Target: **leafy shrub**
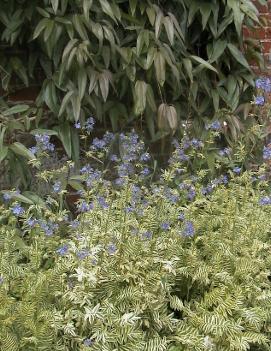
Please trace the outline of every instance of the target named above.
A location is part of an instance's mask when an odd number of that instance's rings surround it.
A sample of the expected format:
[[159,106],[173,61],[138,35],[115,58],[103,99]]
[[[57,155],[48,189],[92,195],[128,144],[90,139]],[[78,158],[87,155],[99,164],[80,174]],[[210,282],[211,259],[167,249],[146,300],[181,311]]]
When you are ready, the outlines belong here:
[[[245,48],[250,59],[261,61],[256,42],[249,39],[243,42],[242,35],[242,26],[254,27],[255,23],[259,23],[256,7],[251,0],[201,2],[196,0],[189,0],[146,2],[135,0],[130,1],[44,0],[40,2],[26,0],[22,2],[13,1],[3,2],[0,12],[1,41],[4,46],[0,57],[2,85],[7,90],[13,76],[18,75],[25,85],[29,85],[29,80],[44,77],[39,98],[39,103],[45,103],[54,114],[60,116],[56,123],[64,119],[71,121],[83,121],[90,115],[94,115],[107,126],[110,122],[115,131],[130,123],[140,126],[143,117],[153,140],[165,133],[175,131],[180,120],[203,115],[211,116],[222,107],[235,111],[243,94],[253,82],[253,76],[243,52]],[[17,53],[28,45],[29,51],[24,53],[25,58]],[[67,126],[66,137],[73,138]],[[11,47],[11,55],[6,53]]]
[[[146,178],[150,177],[145,165],[139,165],[138,158],[146,160],[143,146],[135,135],[121,136],[125,146],[122,150],[122,163],[117,166],[118,182],[106,180],[101,173],[87,165],[81,170],[83,185],[77,206],[78,214],[75,219],[62,208],[62,198],[65,193],[62,170],[43,172],[42,177],[53,183],[53,192],[42,205],[21,205],[18,192],[4,192],[5,199],[11,203],[1,207],[0,248],[1,303],[0,314],[0,345],[3,350],[113,350],[179,351],[188,350],[270,350],[270,210],[271,200],[267,192],[267,183],[259,175],[246,172],[240,176],[241,169],[237,167],[206,185],[205,180],[206,171],[200,169],[197,174],[182,176],[184,159],[183,146],[177,144],[168,169],[164,171],[157,183],[147,186]],[[102,160],[107,147],[100,140],[95,140],[93,152]]]

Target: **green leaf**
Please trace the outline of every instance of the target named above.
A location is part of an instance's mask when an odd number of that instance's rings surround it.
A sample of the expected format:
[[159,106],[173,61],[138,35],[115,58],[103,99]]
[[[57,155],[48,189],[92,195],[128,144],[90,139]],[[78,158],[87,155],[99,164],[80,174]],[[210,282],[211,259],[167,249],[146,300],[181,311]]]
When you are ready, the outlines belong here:
[[45,209],[47,209],[47,207],[45,201],[39,196],[34,193],[29,191],[26,191],[22,193],[22,195],[31,201],[35,204]]
[[136,9],[137,4],[137,0],[129,0],[130,11],[132,16],[134,16]]
[[193,81],[193,72],[192,74],[193,68],[192,63],[190,59],[187,58],[183,59],[183,61],[184,67],[191,82]]
[[163,22],[164,25],[166,30],[167,36],[171,45],[173,45],[174,41],[174,25],[170,17],[169,16],[165,16],[167,17],[164,17]]
[[60,126],[58,131],[59,137],[69,158],[71,158],[72,154],[72,146],[71,133],[70,126],[68,122],[66,122],[66,123]]
[[1,113],[4,117],[9,116],[15,114],[24,112],[28,110],[29,108],[29,106],[24,104],[19,104],[21,105],[17,105],[10,108]]
[[80,141],[79,137],[78,132],[75,128],[70,128],[71,133],[72,149],[72,159],[76,162],[80,161],[79,160],[80,154]]
[[203,1],[200,5],[200,10],[202,17],[202,27],[204,30],[210,17],[212,11],[212,7],[213,5],[209,3],[205,3]]
[[232,55],[236,60],[238,62],[243,66],[249,70],[250,70],[249,64],[248,63],[241,51],[234,45],[229,43],[227,46],[230,51]]
[[165,82],[166,68],[166,64],[165,59],[162,53],[158,51],[159,52],[156,52],[154,59],[154,63],[155,67],[156,75],[157,80],[160,85],[163,86]]
[[154,112],[158,109],[157,108],[154,95],[152,87],[150,84],[147,84],[147,100],[148,104],[153,112]]
[[87,79],[87,72],[82,68],[80,68],[78,74],[78,84],[79,96],[81,100],[82,100],[86,91]]
[[211,56],[209,59],[210,63],[212,63],[216,61],[224,52],[227,46],[227,41],[225,40],[218,40],[213,43],[213,48]]
[[143,81],[137,81],[135,85],[135,114],[138,115],[142,114],[144,111],[146,106],[146,102],[147,84]]
[[47,135],[51,136],[53,135],[57,136],[58,134],[58,132],[54,130],[50,129],[46,129],[38,128],[40,129],[35,129],[30,132],[30,134],[35,135],[39,134],[42,135]]
[[11,146],[10,144],[10,148],[14,153],[27,158],[27,159],[32,160],[36,158],[34,154],[27,149],[24,145],[19,142],[14,142]]
[[112,8],[107,0],[99,0],[102,7],[103,12],[107,14],[109,16],[116,22],[117,22],[113,12]]
[[33,39],[35,39],[40,35],[43,30],[45,30],[48,24],[48,22],[51,22],[47,19],[45,18],[41,20],[38,24],[35,30],[33,35]]
[[51,0],[51,2],[55,15],[57,12],[59,4],[59,0]]
[[64,112],[67,105],[74,93],[73,91],[68,91],[64,97],[62,101],[61,106],[59,112],[59,114],[57,115],[61,116]]
[[206,68],[215,72],[218,73],[216,69],[209,63],[200,57],[199,56],[191,55],[190,58],[197,62],[201,64]]
[[49,38],[53,31],[54,27],[54,21],[52,20],[47,20],[47,23],[46,28],[44,32],[44,38],[45,42],[47,42]]
[[234,20],[235,25],[238,36],[241,36],[242,27],[242,23],[244,18],[244,14],[241,12],[240,7],[240,2],[235,0],[227,0],[227,6],[231,8],[233,12]]
[[104,102],[106,102],[108,96],[109,90],[109,79],[106,73],[107,72],[103,72],[103,73],[99,75],[99,84],[102,95]]
[[0,162],[2,162],[6,157],[8,153],[8,148],[7,146],[4,146],[0,147]]

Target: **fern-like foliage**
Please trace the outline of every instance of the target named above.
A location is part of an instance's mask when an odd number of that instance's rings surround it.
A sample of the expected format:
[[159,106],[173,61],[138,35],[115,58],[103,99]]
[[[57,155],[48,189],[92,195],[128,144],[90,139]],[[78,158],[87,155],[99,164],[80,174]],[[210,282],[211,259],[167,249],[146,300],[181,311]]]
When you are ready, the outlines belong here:
[[184,205],[184,201],[173,202],[164,195],[171,182],[148,189],[142,187],[140,191],[134,184],[129,182],[121,189],[103,189],[106,203],[102,206],[95,194],[96,189],[90,190],[86,196],[93,201],[93,209],[79,216],[79,226],[75,229],[68,227],[51,237],[45,237],[38,226],[20,230],[13,217],[0,228],[0,275],[4,278],[0,287],[0,344],[3,351],[59,350],[130,351],[202,351],[206,350],[227,351],[270,351],[271,326],[270,241],[270,207],[259,205],[260,189],[253,189],[249,174],[245,174],[230,183],[228,187],[220,186],[208,197],[203,196],[196,187],[197,196],[195,201]]

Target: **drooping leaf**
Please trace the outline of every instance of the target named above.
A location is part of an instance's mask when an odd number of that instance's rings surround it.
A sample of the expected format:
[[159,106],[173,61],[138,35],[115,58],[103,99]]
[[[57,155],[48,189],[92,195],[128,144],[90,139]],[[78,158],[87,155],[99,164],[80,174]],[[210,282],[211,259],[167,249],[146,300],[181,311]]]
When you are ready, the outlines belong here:
[[230,51],[232,55],[236,60],[237,61],[243,66],[249,70],[250,70],[249,64],[248,63],[241,51],[234,45],[230,43],[228,43],[227,46]]
[[8,147],[14,152],[14,153],[24,157],[30,160],[31,160],[35,159],[35,155],[28,149],[22,144],[19,142],[14,142],[13,144]]
[[29,109],[29,105],[21,104],[14,106],[0,113],[5,117],[10,116],[14,114],[22,113],[28,110]]

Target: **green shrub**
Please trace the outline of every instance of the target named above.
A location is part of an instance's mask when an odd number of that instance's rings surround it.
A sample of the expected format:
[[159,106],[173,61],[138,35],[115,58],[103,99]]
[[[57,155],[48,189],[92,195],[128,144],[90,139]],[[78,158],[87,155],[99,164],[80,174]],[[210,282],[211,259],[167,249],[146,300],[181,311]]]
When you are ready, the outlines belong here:
[[[143,120],[153,141],[163,134],[176,131],[180,120],[202,115],[211,116],[221,108],[225,107],[235,112],[243,95],[253,83],[253,76],[243,52],[245,48],[250,59],[261,61],[261,56],[254,41],[250,39],[243,41],[242,30],[243,25],[253,28],[259,22],[256,8],[251,0],[239,1],[220,1],[204,2],[195,0],[155,1],[122,0],[124,1],[90,0],[48,0],[38,1],[26,0],[21,2],[17,1],[3,1],[0,12],[0,23],[2,51],[0,58],[1,75],[3,88],[8,90],[13,76],[18,76],[26,86],[31,79],[41,81],[43,76],[42,87],[38,101],[46,104],[53,113],[59,116],[59,120],[51,120],[52,125],[64,120],[74,121],[83,120],[91,114],[106,125],[111,124],[115,132],[130,123],[140,127]],[[66,138],[75,138],[70,133],[70,129],[66,127]],[[21,52],[27,45],[28,49],[22,56]]]
[[[271,319],[270,288],[270,197],[265,195],[266,182],[256,184],[248,172],[238,177],[239,169],[235,169],[229,185],[226,180],[214,183],[207,197],[202,187],[202,182],[191,177],[177,186],[173,184],[178,164],[173,162],[171,166],[164,174],[159,184],[147,188],[136,181],[127,180],[123,186],[117,188],[97,177],[85,192],[78,205],[81,212],[76,221],[69,222],[66,213],[59,208],[55,200],[48,198],[46,206],[42,208],[38,206],[22,207],[13,200],[10,207],[1,208],[0,246],[0,327],[0,344],[3,351],[25,350],[119,350],[132,351],[237,350],[270,350],[270,323]],[[195,198],[187,200],[187,191],[194,182]],[[54,187],[54,191],[61,193],[61,189]]]

